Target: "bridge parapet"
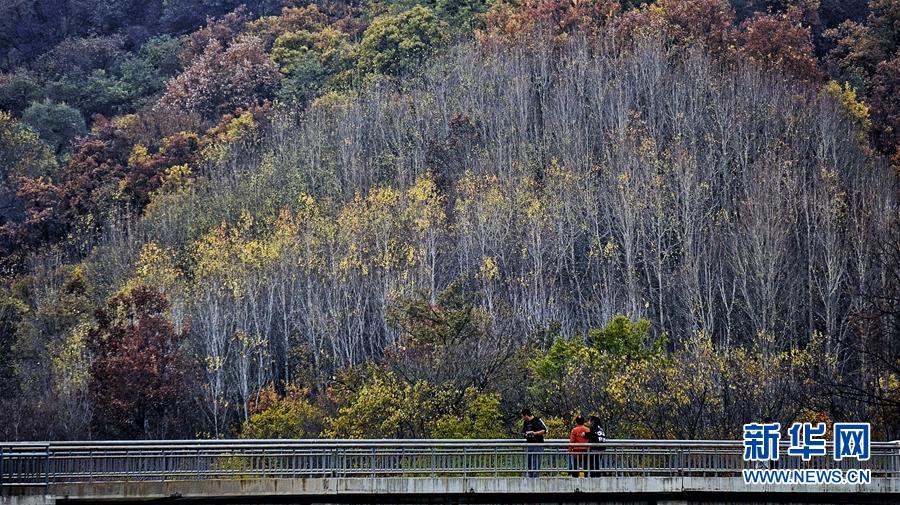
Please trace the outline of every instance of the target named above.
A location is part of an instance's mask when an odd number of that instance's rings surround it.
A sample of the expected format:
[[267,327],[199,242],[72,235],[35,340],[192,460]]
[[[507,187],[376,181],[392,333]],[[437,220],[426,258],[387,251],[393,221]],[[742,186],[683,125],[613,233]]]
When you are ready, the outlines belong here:
[[[458,493],[670,493],[707,491],[732,492],[826,492],[897,493],[900,489],[900,442],[873,442],[869,461],[835,460],[829,456],[805,460],[783,456],[770,466],[782,469],[847,470],[870,469],[873,483],[861,485],[798,486],[745,485],[740,472],[763,466],[744,461],[741,441],[612,440],[596,445],[583,444],[596,457],[590,479],[569,451],[575,445],[558,439],[540,445],[540,452],[528,453],[536,446],[513,440],[188,440],[183,441],[137,441],[0,443],[0,488],[5,495],[47,494],[87,500],[145,493],[147,498],[198,493],[245,493],[254,488],[262,495],[280,489],[299,494]],[[529,457],[537,460],[531,471],[541,478],[526,478]]]

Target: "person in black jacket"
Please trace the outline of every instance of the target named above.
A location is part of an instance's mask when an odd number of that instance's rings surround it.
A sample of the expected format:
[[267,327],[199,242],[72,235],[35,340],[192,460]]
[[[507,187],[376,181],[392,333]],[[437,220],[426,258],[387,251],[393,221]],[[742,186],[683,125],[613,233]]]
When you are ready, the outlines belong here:
[[525,408],[521,412],[523,421],[522,434],[528,444],[526,451],[527,467],[527,476],[531,478],[535,478],[539,477],[541,466],[541,453],[544,448],[536,444],[542,444],[547,431],[546,424],[538,417],[534,416],[529,408]]
[[[591,444],[598,444],[604,442],[606,439],[604,431],[600,425],[600,419],[596,416],[591,416],[585,425],[590,429],[585,435]],[[589,450],[589,460],[588,464],[589,468],[589,477],[598,477],[602,468],[602,456],[601,454],[604,449],[600,447],[591,447]]]

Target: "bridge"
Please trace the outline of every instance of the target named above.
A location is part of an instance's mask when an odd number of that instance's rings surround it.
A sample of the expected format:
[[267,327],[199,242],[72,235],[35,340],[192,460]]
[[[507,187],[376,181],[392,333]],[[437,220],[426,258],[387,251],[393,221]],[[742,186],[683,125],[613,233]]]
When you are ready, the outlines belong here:
[[[596,477],[570,470],[569,441],[549,440],[539,453],[527,453],[528,444],[510,440],[189,440],[13,443],[0,441],[0,505],[113,502],[134,502],[148,500],[235,503],[317,503],[566,503],[601,502],[674,504],[724,502],[900,503],[900,442],[873,442],[869,461],[833,460],[832,455],[805,460],[785,456],[784,446],[774,468],[790,470],[871,470],[871,482],[815,484],[745,484],[741,470],[759,468],[761,464],[744,462],[742,441],[610,440],[597,447],[598,468]],[[526,475],[528,454],[535,455],[541,465],[534,479]]]

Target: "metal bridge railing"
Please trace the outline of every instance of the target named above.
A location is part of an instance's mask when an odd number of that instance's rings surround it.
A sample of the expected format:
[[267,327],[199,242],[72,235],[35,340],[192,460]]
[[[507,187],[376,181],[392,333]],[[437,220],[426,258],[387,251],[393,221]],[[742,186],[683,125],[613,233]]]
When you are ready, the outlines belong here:
[[[511,440],[183,440],[179,441],[141,441],[0,443],[0,488],[47,486],[54,484],[137,481],[281,478],[477,477],[521,477],[529,471],[528,458],[536,463],[531,471],[540,476],[568,476],[591,471],[598,476],[646,476],[739,477],[742,469],[754,468],[754,464],[743,461],[742,443],[737,441],[610,440],[599,445],[577,444],[590,450],[586,455],[573,458],[568,441],[552,440],[540,445],[540,452],[526,452],[537,446]],[[787,457],[784,450],[771,467],[783,468],[848,469],[870,468],[873,479],[900,479],[900,442],[874,442],[871,447],[871,458],[864,462],[853,460],[834,461],[831,454],[804,462],[801,458]]]

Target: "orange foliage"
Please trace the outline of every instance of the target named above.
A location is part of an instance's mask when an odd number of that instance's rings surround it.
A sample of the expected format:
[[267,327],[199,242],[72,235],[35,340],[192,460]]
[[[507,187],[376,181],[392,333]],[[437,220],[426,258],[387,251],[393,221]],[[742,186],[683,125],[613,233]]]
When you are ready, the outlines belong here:
[[303,7],[286,7],[279,16],[264,17],[247,23],[247,31],[260,37],[268,48],[272,45],[277,37],[285,33],[296,31],[303,31],[316,32],[321,30],[328,24],[329,20],[326,14],[322,12],[316,4],[311,4]]
[[739,38],[741,55],[768,68],[777,69],[802,80],[819,81],[823,79],[824,75],[817,62],[809,28],[802,26],[801,21],[802,13],[797,9],[791,9],[785,14],[758,14],[742,24]]
[[701,42],[712,51],[724,55],[734,46],[734,28],[735,12],[726,0],[660,0],[652,4],[647,4],[626,13],[615,21],[615,30],[628,39],[643,33],[662,34],[668,39],[677,43],[688,45]]
[[259,392],[258,396],[252,397],[248,401],[248,411],[251,416],[254,414],[261,412],[280,403],[297,404],[306,402],[309,394],[308,390],[292,384],[288,384],[283,395],[279,394],[274,385],[270,384]]
[[241,6],[219,19],[207,18],[207,25],[189,35],[185,43],[185,47],[179,57],[184,67],[189,66],[195,58],[203,54],[212,41],[216,41],[220,46],[225,47],[242,31],[247,20],[247,12],[245,7]]
[[520,5],[503,2],[495,3],[485,16],[485,30],[477,34],[482,41],[495,40],[505,42],[520,41],[529,37],[539,30],[549,30],[559,42],[565,41],[570,35],[581,32],[590,35],[595,35],[619,10],[618,2],[611,0],[526,0]]

